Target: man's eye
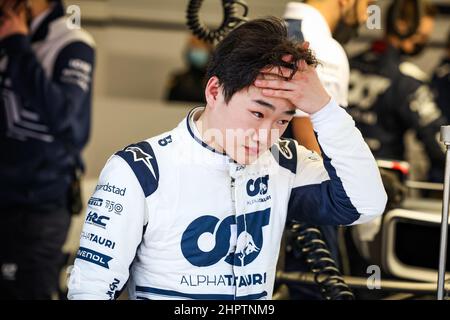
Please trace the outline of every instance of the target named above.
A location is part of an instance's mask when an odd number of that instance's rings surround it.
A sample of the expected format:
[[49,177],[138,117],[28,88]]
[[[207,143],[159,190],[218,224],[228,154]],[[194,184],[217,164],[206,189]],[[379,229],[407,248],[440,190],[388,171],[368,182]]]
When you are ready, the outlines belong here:
[[258,118],[263,118],[264,117],[262,113],[258,112],[252,112],[253,115]]
[[277,122],[281,125],[287,125],[289,122],[289,120],[280,120]]

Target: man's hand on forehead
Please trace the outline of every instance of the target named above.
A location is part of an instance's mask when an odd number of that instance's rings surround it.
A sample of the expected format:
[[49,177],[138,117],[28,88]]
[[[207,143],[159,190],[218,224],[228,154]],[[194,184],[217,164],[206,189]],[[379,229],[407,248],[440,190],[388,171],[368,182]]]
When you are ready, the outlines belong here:
[[[271,97],[275,97],[287,99],[299,109],[310,114],[317,112],[329,102],[330,97],[319,80],[315,67],[307,64],[305,60],[299,60],[296,65],[291,68],[283,66],[270,67],[262,69],[254,84],[257,87],[263,89],[262,94]],[[288,55],[283,57],[283,61],[289,64],[293,57]],[[310,44],[304,43],[303,48],[308,48]]]
[[[286,80],[291,80],[295,75],[298,71],[304,71],[307,66],[308,66],[305,60],[300,60],[296,63],[293,62],[293,55],[286,55],[282,57],[282,59],[284,64],[281,66],[268,67],[261,70],[261,74],[262,73],[267,76],[267,74],[276,75],[280,78],[284,78]],[[299,46],[299,50],[304,51],[309,49],[309,42],[304,42]]]
[[256,79],[259,80],[286,80],[288,79],[279,74],[273,73],[260,73],[257,77]]

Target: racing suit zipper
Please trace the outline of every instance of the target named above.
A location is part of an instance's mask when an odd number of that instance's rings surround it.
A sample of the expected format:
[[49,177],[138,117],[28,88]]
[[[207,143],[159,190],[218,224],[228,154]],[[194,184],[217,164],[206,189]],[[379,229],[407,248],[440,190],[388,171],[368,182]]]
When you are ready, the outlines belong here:
[[235,186],[235,178],[233,177],[231,177],[230,188],[231,186],[231,193],[232,205],[234,212],[232,213],[236,215],[236,203]]
[[[236,199],[236,190],[235,185],[236,179],[232,176],[231,175],[230,185],[231,195],[232,207],[233,213],[235,217],[236,225],[236,230],[237,228],[237,218]],[[237,289],[236,278],[234,270],[234,266],[233,264],[232,269],[234,282],[232,283],[235,283],[234,293],[234,297],[236,297],[237,293]],[[235,249],[236,251],[236,246]]]

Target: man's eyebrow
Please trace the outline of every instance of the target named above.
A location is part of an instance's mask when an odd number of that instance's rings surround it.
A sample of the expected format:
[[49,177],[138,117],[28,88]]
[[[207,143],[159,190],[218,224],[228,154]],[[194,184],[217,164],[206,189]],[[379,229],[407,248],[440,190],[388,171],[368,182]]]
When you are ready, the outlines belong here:
[[263,100],[258,99],[256,100],[252,100],[255,102],[260,105],[268,108],[272,110],[273,112],[276,108],[273,105],[268,102],[267,102]]
[[[276,108],[273,105],[266,101],[258,99],[254,100],[252,100],[256,103],[260,105],[268,108],[272,110],[273,112]],[[296,110],[294,109],[286,111],[283,113],[290,115],[294,115],[296,112]]]

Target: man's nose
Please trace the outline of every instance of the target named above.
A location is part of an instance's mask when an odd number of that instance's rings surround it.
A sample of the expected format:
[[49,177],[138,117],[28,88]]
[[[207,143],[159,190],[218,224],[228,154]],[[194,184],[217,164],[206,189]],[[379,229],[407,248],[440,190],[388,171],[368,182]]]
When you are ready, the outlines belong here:
[[258,142],[263,145],[267,145],[269,143],[272,129],[272,123],[268,121],[262,124],[256,131],[253,135],[252,138],[253,141]]

